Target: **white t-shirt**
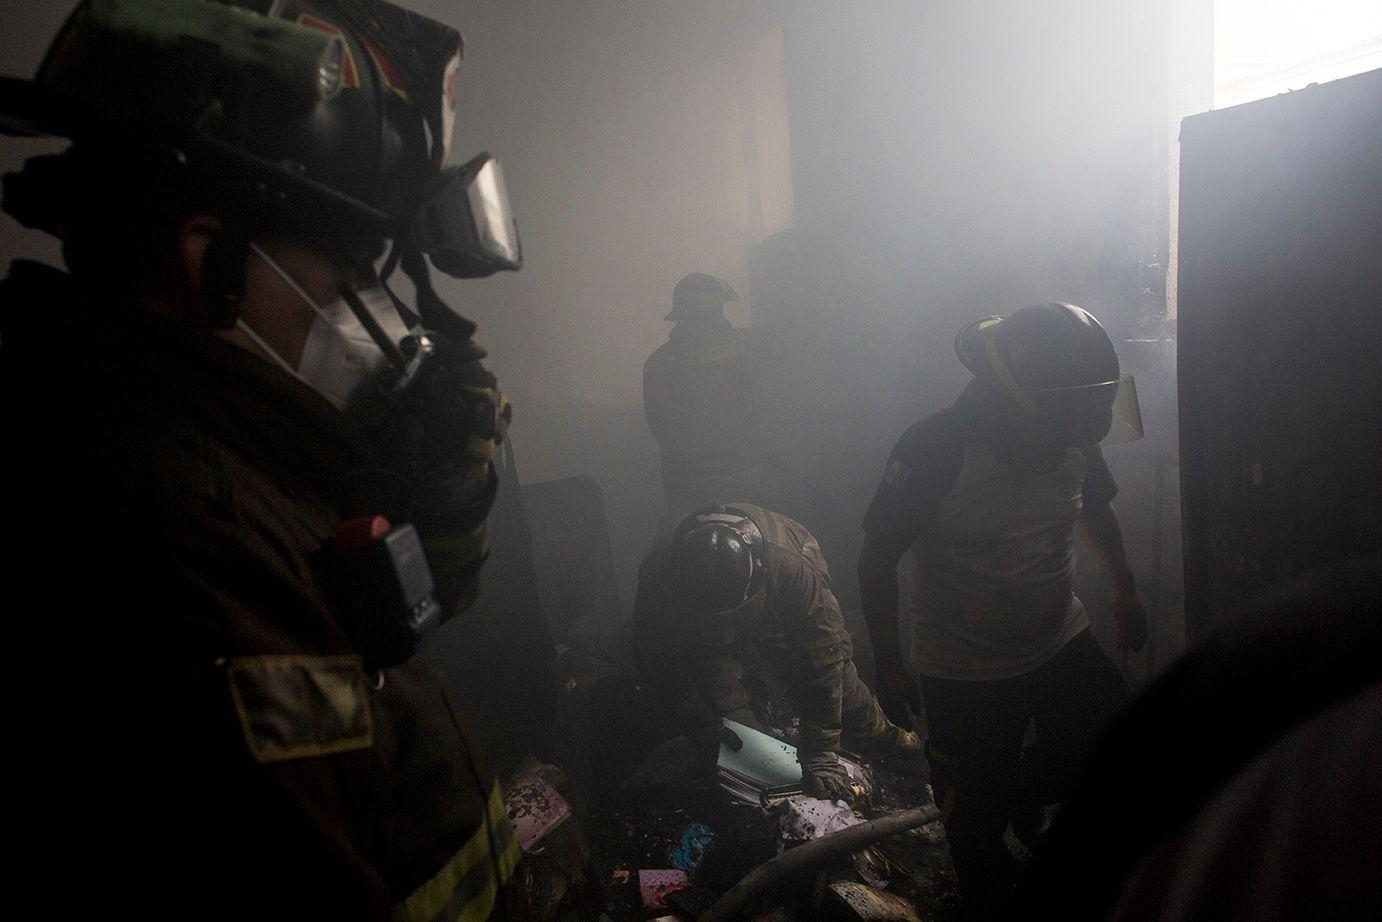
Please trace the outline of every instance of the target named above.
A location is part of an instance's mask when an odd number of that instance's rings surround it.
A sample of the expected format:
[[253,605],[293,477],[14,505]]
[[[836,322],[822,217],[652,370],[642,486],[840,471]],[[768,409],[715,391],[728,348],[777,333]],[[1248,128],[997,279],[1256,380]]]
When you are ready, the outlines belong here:
[[1090,624],[1083,607],[1073,592],[1075,522],[1085,503],[1106,504],[1117,490],[1097,448],[1070,448],[1039,470],[1023,469],[996,450],[991,427],[974,400],[963,396],[955,405],[912,426],[897,444],[864,524],[871,537],[907,550],[901,559],[903,616],[911,621],[913,665],[920,674],[942,679],[991,680],[1020,675],[1041,666]]

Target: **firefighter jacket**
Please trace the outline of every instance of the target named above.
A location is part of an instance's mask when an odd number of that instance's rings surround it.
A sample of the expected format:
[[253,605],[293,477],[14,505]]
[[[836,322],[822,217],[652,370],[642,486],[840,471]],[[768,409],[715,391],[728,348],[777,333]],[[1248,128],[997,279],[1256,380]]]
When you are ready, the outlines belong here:
[[[299,381],[212,332],[98,298],[55,269],[17,263],[0,291],[4,421],[9,440],[4,507],[33,525],[16,573],[62,594],[45,625],[24,635],[25,667],[46,691],[34,704],[33,752],[42,753],[45,818],[31,847],[51,854],[63,880],[99,894],[101,906],[131,907],[140,917],[482,919],[505,914],[508,882],[519,857],[494,775],[470,746],[455,703],[420,660],[369,673],[343,631],[325,563],[328,541],[344,518],[375,514],[406,521],[409,489],[340,413]],[[47,891],[49,900],[83,900],[69,888]],[[475,521],[456,526],[474,542]]]
[[842,692],[846,672],[852,673],[852,642],[830,584],[828,568],[816,539],[799,522],[748,503],[732,503],[722,508],[751,518],[763,534],[766,576],[761,594],[727,620],[690,611],[676,601],[666,589],[671,532],[662,536],[640,566],[635,613],[635,649],[642,677],[667,706],[683,731],[694,732],[747,702],[724,696],[736,683],[724,674],[748,659],[762,659],[778,668],[791,693],[800,718],[800,749],[805,752],[839,750],[842,730]]
[[645,361],[643,390],[645,419],[660,447],[662,481],[670,507],[686,510],[700,503],[761,495],[762,467],[759,450],[761,440],[754,415],[753,384],[771,360],[768,343],[761,331],[734,328],[722,315],[676,325],[667,341]]

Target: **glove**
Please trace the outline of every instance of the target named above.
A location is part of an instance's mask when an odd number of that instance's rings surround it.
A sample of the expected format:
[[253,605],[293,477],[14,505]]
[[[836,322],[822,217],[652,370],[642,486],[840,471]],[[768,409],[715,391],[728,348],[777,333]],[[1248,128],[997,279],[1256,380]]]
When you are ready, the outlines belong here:
[[428,461],[441,461],[463,468],[486,467],[502,444],[511,416],[511,409],[492,374],[481,363],[487,352],[471,340],[457,341],[432,332],[417,330],[402,342],[401,349],[411,362],[399,380],[383,381],[401,405],[417,422],[430,441],[429,447],[434,454]]
[[486,352],[471,340],[459,341],[420,331],[404,340],[403,351],[414,361],[401,379],[395,374],[386,374],[380,383],[381,410],[360,424],[378,449],[385,463],[408,485],[405,514],[418,530],[446,617],[465,609],[475,597],[479,571],[488,554],[486,520],[499,486],[492,462],[503,441],[511,411],[492,374],[479,362]]
[[702,759],[713,764],[718,762],[721,744],[736,752],[742,749],[743,742],[736,732],[721,723],[705,724],[688,734],[696,746],[697,751]]
[[887,763],[896,770],[913,771],[920,771],[925,763],[924,746],[916,733],[890,724],[876,741],[867,747],[861,747],[860,751],[872,758]]
[[836,753],[827,751],[807,754],[799,753],[798,757],[802,768],[803,782],[803,790],[809,796],[817,798],[835,800],[851,803],[860,796],[861,790],[851,779],[845,767]]

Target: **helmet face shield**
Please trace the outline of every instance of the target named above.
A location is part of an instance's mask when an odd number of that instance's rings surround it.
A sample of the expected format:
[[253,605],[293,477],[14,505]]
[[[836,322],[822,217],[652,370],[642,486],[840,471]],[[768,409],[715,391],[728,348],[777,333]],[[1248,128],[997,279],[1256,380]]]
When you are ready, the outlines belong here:
[[1124,372],[1120,377],[1112,408],[1112,417],[1111,426],[1107,434],[1100,443],[1103,446],[1124,444],[1139,440],[1145,436],[1134,376]]
[[518,270],[522,264],[521,245],[510,205],[501,163],[485,152],[463,166],[442,170],[428,186],[413,222],[414,241],[440,271],[457,278],[483,277],[502,270]]
[[1040,418],[1050,423],[1073,445],[1091,445],[1099,443],[1108,433],[1111,423],[1111,407],[1118,385],[1117,380],[1076,387],[1060,388],[1031,392],[1030,397],[1039,411]]
[[1031,397],[1043,417],[1053,423],[1077,445],[1099,445],[1104,446],[1124,444],[1141,439],[1144,435],[1134,376],[1122,372],[1117,380],[1079,387],[1050,389],[1031,393]]

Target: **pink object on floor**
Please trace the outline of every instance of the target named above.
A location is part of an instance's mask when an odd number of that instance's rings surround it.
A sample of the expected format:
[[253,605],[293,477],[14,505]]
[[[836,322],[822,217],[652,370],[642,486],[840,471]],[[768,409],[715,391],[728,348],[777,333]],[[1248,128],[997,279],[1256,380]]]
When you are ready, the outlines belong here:
[[639,885],[643,904],[646,909],[658,909],[667,908],[663,898],[666,894],[689,887],[689,877],[684,871],[672,869],[639,870]]
[[541,777],[537,768],[520,775],[504,792],[505,806],[517,840],[524,852],[531,853],[549,833],[573,814],[566,799]]

